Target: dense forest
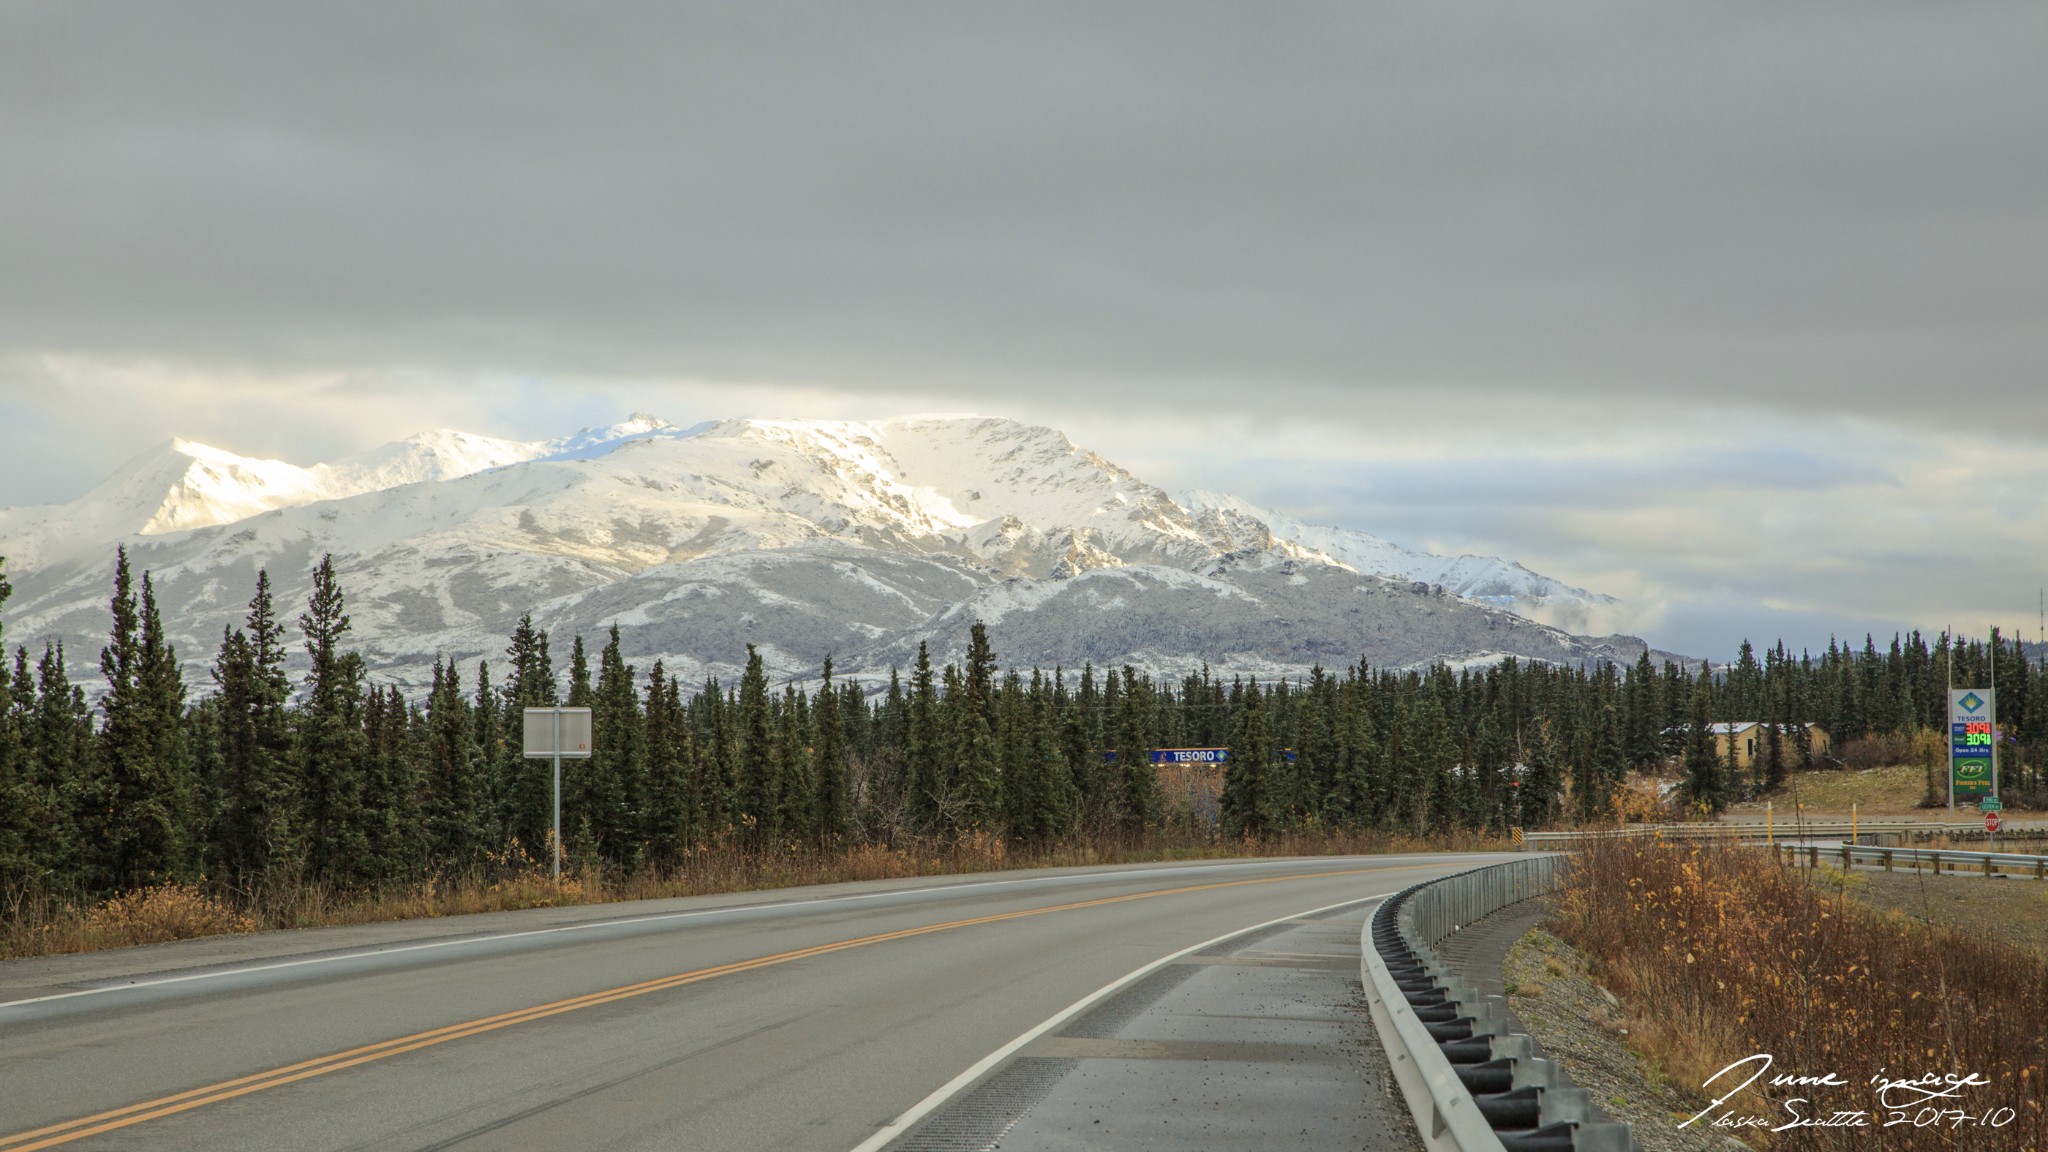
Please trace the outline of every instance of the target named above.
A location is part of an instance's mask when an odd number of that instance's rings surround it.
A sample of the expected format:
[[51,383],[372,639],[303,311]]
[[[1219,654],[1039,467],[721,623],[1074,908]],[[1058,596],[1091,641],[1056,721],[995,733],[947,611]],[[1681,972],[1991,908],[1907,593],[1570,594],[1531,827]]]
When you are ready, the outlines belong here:
[[[224,631],[207,685],[185,684],[145,573],[135,582],[124,551],[117,559],[99,699],[69,681],[59,646],[0,659],[0,884],[90,895],[199,876],[232,888],[279,875],[349,889],[504,866],[548,853],[552,765],[521,754],[521,710],[557,703],[594,709],[594,754],[564,769],[564,848],[574,862],[628,871],[676,867],[707,843],[776,853],[982,834],[1038,846],[1076,837],[1140,837],[1163,829],[1234,838],[1305,829],[1381,829],[1421,834],[1612,819],[1614,796],[1642,769],[1681,771],[1681,802],[1700,812],[1780,786],[1789,774],[1839,765],[1816,754],[1809,725],[1825,727],[1839,752],[1941,726],[1952,655],[1956,684],[1983,685],[1996,659],[2008,797],[2039,796],[2048,728],[2042,673],[2011,640],[1930,643],[1918,634],[1812,654],[1750,648],[1728,666],[1549,667],[1507,660],[1486,669],[1399,671],[1353,666],[1271,684],[1202,674],[1158,682],[1133,669],[1002,669],[988,632],[976,623],[964,665],[934,668],[926,654],[884,684],[834,680],[829,660],[810,690],[771,685],[753,653],[738,684],[683,684],[658,662],[642,670],[624,661],[615,629],[594,654],[576,636],[559,671],[546,633],[524,619],[499,660],[440,664],[424,700],[373,682],[351,647],[344,593],[324,560],[305,610],[288,626],[259,574],[244,625]],[[1764,752],[1744,771],[1716,756],[1708,725],[1732,719],[1767,723]],[[1204,793],[1199,772],[1154,767],[1152,749],[1229,748],[1219,790]],[[296,683],[285,666],[294,645],[311,663]]]

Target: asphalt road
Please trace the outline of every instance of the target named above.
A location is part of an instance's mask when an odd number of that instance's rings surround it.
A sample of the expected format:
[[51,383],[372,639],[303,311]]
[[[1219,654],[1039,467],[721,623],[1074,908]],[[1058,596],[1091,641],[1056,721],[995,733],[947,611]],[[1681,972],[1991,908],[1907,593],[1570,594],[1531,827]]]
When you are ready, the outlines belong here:
[[[1051,1025],[1140,990],[1144,974],[1181,951],[1231,951],[1216,938],[1314,910],[1335,910],[1495,858],[1450,855],[1241,861],[888,882],[259,936],[0,965],[0,1152],[58,1147],[164,1149],[851,1149],[897,1123],[939,1114],[1044,1045]],[[1137,983],[1081,1003],[1128,976]]]

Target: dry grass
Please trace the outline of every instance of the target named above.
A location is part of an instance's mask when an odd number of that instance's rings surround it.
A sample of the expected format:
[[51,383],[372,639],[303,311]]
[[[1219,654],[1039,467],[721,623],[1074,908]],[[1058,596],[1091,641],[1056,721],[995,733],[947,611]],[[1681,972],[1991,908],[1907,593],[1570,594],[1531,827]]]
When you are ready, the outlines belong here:
[[[1909,763],[1861,770],[1817,770],[1792,774],[1785,785],[1768,797],[1780,819],[1793,820],[1795,804],[1803,805],[1807,815],[1847,816],[1853,803],[1863,816],[1926,818],[1927,811],[1918,807],[1925,786],[1923,770]],[[1731,805],[1732,812],[1762,813],[1765,805],[1762,799]]]
[[[1744,1141],[1777,1149],[1894,1148],[2040,1149],[2048,1139],[2043,1100],[2048,1064],[2048,959],[2021,946],[1866,908],[1838,887],[1832,895],[1758,850],[1712,845],[1683,846],[1615,842],[1590,845],[1560,903],[1558,933],[1589,957],[1604,981],[1629,1007],[1632,1039],[1680,1085],[1694,1090],[1701,1104],[1725,1090],[1727,1077],[1710,1094],[1696,1091],[1716,1071],[1753,1053],[1771,1053],[1774,1074],[1836,1075],[1845,1086],[1754,1089],[1729,1101],[1725,1114],[1787,1121],[1787,1101],[1804,1097],[1803,1115],[1824,1117],[1838,1110],[1865,1113],[1868,1127],[1799,1128],[1769,1136],[1752,1127],[1738,1133]],[[1917,1126],[1929,1117],[1920,1105],[1896,1113],[1879,1103],[1870,1078],[1974,1073],[1991,1081],[1929,1108],[1955,1108],[1976,1119],[2009,1107],[2012,1119],[2001,1126],[1943,1115],[1938,1126]]]
[[233,932],[386,922],[476,913],[775,889],[819,884],[961,874],[1013,869],[1261,856],[1305,856],[1503,849],[1501,841],[1466,835],[1423,838],[1375,833],[1292,833],[1260,839],[1228,840],[1193,833],[1159,832],[1140,838],[1080,839],[1045,848],[1021,847],[987,834],[895,846],[863,845],[836,850],[749,852],[729,842],[704,846],[678,867],[621,873],[592,865],[567,871],[557,885],[544,865],[515,849],[473,873],[363,891],[340,891],[315,883],[277,878],[234,893],[193,885],[152,889],[98,904],[21,888],[0,889],[0,960],[104,949]]
[[147,888],[88,905],[31,898],[11,901],[10,916],[0,931],[0,956],[66,953],[256,931],[256,921],[217,896],[193,885],[173,884]]

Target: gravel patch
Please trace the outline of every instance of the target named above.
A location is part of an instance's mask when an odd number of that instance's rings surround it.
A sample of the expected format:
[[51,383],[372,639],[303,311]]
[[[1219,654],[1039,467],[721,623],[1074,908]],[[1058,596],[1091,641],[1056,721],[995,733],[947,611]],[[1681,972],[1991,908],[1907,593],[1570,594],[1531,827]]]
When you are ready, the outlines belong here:
[[1595,1103],[1616,1118],[1632,1124],[1635,1139],[1646,1152],[1742,1152],[1748,1146],[1704,1127],[1676,1127],[1698,1109],[1648,1061],[1630,1048],[1617,1001],[1589,977],[1583,958],[1564,942],[1539,928],[1528,931],[1510,947],[1501,971],[1512,1009],[1546,1056],[1559,1061],[1574,1083],[1588,1091]]

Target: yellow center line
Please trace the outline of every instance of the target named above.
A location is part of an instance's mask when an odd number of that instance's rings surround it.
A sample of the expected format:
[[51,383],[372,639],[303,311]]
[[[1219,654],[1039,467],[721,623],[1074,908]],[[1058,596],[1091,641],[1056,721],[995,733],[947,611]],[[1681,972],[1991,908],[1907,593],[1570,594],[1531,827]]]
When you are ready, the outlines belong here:
[[846,950],[938,932],[1157,897],[1268,883],[1437,867],[1429,864],[1364,868],[1218,882],[1109,897],[955,920],[833,942],[676,974],[402,1036],[53,1125],[0,1137],[0,1152],[34,1152],[151,1120],[424,1048],[536,1020],[712,979]]

